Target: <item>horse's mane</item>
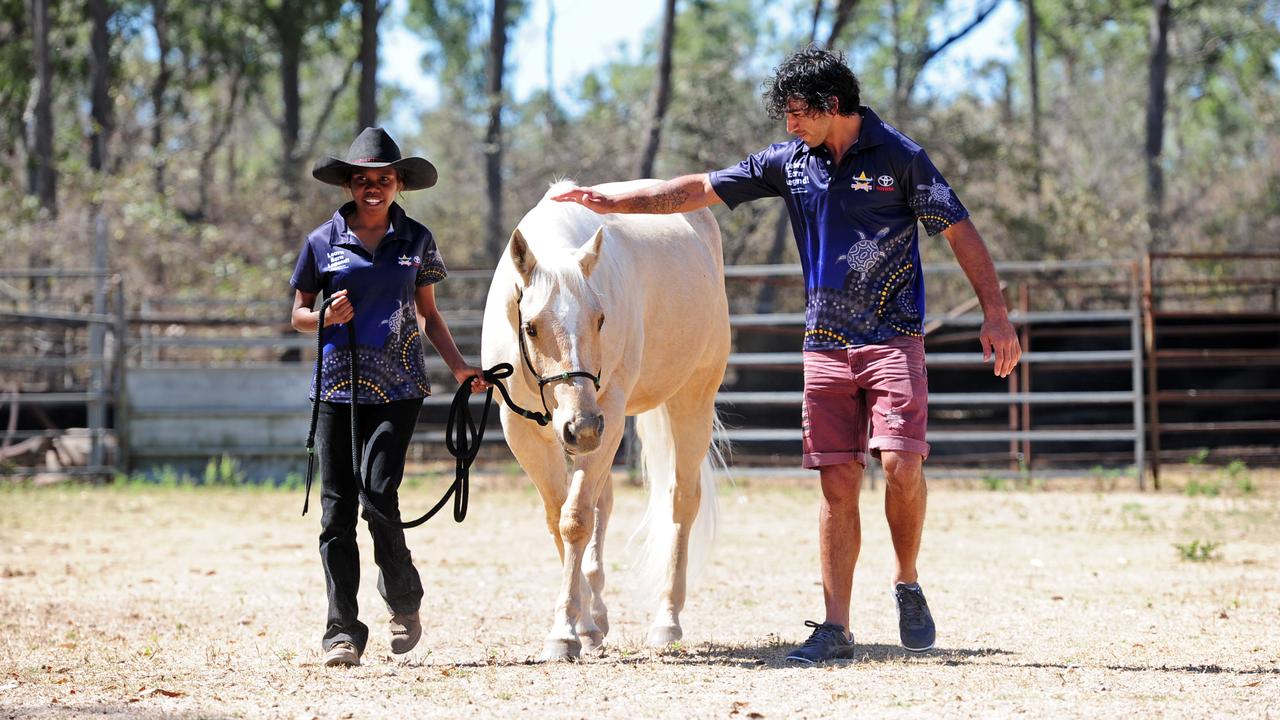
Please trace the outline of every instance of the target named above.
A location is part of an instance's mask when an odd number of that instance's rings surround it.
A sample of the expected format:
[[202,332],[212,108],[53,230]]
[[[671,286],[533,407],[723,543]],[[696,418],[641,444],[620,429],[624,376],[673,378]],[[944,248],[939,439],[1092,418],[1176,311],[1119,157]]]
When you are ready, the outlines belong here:
[[[577,204],[552,201],[550,197],[577,185],[573,180],[565,179],[552,184],[537,205],[526,214],[518,225],[537,262],[540,272],[536,272],[532,289],[542,284],[557,284],[577,294],[588,292],[596,296],[603,288],[599,282],[588,283],[580,271],[578,250],[584,248],[601,226],[605,227],[605,246],[610,244],[609,219]],[[615,249],[604,248],[592,278],[616,278],[617,260],[620,253]]]

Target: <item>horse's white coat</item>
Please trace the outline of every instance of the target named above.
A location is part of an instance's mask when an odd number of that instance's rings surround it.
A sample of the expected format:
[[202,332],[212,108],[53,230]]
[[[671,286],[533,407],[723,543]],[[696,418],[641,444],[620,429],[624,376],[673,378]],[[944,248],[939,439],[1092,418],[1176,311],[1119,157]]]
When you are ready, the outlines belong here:
[[[604,600],[604,538],[612,506],[611,465],[623,433],[625,415],[635,415],[650,489],[649,538],[646,555],[657,579],[658,606],[648,639],[662,646],[683,636],[678,616],[683,607],[690,554],[709,542],[711,532],[690,537],[694,524],[713,529],[715,487],[708,458],[715,426],[714,397],[723,377],[730,341],[720,230],[708,210],[672,215],[598,215],[576,204],[554,202],[545,197],[520,222],[494,274],[486,306],[482,336],[482,364],[511,363],[517,370],[509,382],[513,400],[524,407],[541,410],[537,381],[521,359],[517,329],[521,320],[537,332],[526,341],[537,374],[544,377],[577,370],[600,374],[600,390],[581,377],[549,383],[545,393],[554,420],[545,428],[503,409],[501,418],[507,442],[543,497],[547,523],[563,562],[562,585],[544,656],[553,660],[578,656],[585,635],[589,647],[600,645],[609,628]],[[614,193],[656,182],[649,180],[599,186],[603,192]],[[553,185],[547,197],[573,185],[567,182]]]

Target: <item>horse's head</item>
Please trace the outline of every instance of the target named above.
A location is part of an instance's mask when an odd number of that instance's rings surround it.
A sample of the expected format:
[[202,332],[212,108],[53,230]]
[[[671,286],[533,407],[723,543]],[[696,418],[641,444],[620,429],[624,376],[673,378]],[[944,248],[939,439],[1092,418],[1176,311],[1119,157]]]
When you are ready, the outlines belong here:
[[604,431],[605,419],[597,400],[603,352],[600,334],[605,320],[601,300],[587,282],[599,259],[603,238],[602,226],[585,247],[565,252],[563,257],[536,259],[519,228],[513,233],[508,251],[521,282],[509,307],[509,318],[520,337],[525,371],[536,377],[543,400],[552,413],[551,424],[566,451],[571,454],[587,454],[599,448]]

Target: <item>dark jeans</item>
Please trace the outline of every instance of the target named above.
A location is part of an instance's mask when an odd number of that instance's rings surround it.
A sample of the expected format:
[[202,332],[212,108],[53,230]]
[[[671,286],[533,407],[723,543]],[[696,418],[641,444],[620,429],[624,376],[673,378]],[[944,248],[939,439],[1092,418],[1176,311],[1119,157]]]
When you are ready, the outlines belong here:
[[[358,620],[357,594],[361,575],[356,535],[359,505],[357,480],[353,473],[351,453],[350,405],[343,403],[322,402],[319,413],[316,448],[321,478],[322,528],[318,544],[326,579],[328,599],[328,617],[322,647],[326,651],[339,641],[350,641],[362,654],[368,638],[368,627]],[[370,501],[389,518],[399,520],[398,490],[402,477],[406,455],[423,399],[411,399],[382,404],[357,405],[361,453],[361,472],[365,476]],[[401,529],[386,527],[366,516],[373,542],[375,561],[379,569],[378,589],[392,614],[417,612],[424,592]]]

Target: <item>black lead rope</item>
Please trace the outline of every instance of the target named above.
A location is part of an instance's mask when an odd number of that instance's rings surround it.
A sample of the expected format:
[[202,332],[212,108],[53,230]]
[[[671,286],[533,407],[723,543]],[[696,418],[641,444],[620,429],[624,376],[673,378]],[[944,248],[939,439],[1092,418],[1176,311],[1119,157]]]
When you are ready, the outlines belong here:
[[[464,380],[456,392],[450,408],[446,429],[446,447],[457,462],[455,481],[435,506],[415,520],[404,522],[386,516],[369,501],[367,483],[360,468],[359,435],[356,403],[357,375],[355,327],[353,321],[347,323],[348,330],[351,432],[353,472],[357,482],[359,502],[370,517],[387,526],[405,529],[420,526],[438,513],[452,495],[454,520],[460,523],[465,519],[469,500],[469,470],[479,451],[493,399],[493,388],[497,387],[507,406],[514,412],[543,426],[550,422],[550,413],[536,413],[520,407],[513,402],[502,380],[512,375],[515,369],[508,363],[500,363],[482,373],[483,378],[492,385],[487,392],[479,424],[474,421],[469,403],[471,377]],[[318,317],[316,362],[314,375],[315,393],[307,443],[308,461],[303,512],[304,517],[309,509],[309,496],[314,475],[315,441],[320,399],[323,344],[320,331],[324,326],[324,316],[333,299],[332,295],[321,304]]]

